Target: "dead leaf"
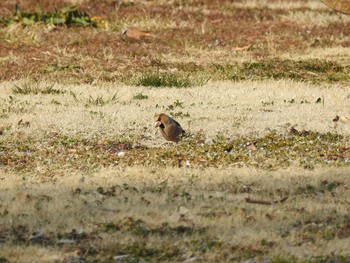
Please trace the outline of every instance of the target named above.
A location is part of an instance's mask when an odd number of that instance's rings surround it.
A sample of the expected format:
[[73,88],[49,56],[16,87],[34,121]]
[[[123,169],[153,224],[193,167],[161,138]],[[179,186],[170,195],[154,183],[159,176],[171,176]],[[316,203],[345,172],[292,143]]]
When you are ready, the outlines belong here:
[[244,46],[240,47],[236,47],[235,46],[234,51],[244,51],[249,49],[252,45],[251,44]]
[[215,19],[210,21],[212,25],[213,24],[217,24],[222,22],[224,20],[221,18],[217,18],[219,19]]

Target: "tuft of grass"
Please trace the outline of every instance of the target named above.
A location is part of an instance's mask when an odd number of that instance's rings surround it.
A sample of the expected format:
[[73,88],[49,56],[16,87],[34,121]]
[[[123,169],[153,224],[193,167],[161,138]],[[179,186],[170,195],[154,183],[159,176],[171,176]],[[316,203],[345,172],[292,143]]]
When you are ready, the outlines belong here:
[[339,182],[334,181],[330,182],[326,180],[324,180],[320,182],[319,185],[306,184],[305,186],[301,186],[296,190],[297,194],[314,195],[315,195],[318,193],[323,193],[330,192],[332,193],[335,189],[341,185]]
[[167,74],[151,73],[146,73],[140,77],[136,84],[138,86],[160,87],[171,87],[182,88],[191,86],[192,84],[188,77],[183,77],[176,75],[168,73]]
[[148,96],[141,93],[136,94],[133,98],[133,99],[138,100],[143,100],[148,99]]
[[14,85],[14,87],[12,89],[13,93],[16,94],[20,94],[24,95],[35,94],[33,95],[40,94],[44,94],[44,95],[48,94],[52,94],[56,95],[60,94],[64,94],[65,92],[64,90],[56,89],[54,88],[55,84],[52,84],[44,87],[40,87],[38,84],[34,85],[34,86],[27,83],[24,83],[24,84],[20,86],[18,85]]
[[105,97],[101,96],[94,97],[90,95],[85,106],[103,106],[112,102],[116,101],[117,93],[114,94],[114,95],[108,98],[103,98]]

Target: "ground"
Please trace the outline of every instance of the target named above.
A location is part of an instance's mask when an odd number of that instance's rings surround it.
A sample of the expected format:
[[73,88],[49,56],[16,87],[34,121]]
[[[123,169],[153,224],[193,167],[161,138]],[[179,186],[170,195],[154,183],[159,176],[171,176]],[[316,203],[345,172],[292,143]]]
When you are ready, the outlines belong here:
[[[17,7],[11,0],[3,0],[0,10],[0,262],[350,262],[349,132],[350,70],[350,16],[335,12],[320,1],[252,0],[244,1],[202,0],[180,1],[111,1],[107,0],[19,1]],[[154,127],[153,115],[165,112],[182,124],[186,134],[179,144],[165,141]]]

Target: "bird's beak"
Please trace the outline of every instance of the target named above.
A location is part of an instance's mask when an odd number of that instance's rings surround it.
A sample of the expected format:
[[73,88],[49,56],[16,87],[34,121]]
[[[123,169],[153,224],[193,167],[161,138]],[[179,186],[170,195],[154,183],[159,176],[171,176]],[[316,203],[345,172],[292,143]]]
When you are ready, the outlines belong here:
[[155,128],[160,126],[162,124],[160,123],[162,122],[158,121],[156,122],[155,123]]

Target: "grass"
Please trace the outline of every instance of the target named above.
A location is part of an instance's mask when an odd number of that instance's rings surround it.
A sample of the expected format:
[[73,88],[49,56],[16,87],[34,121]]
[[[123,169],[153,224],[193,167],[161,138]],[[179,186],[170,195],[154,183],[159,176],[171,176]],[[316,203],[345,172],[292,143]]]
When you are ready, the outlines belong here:
[[[220,137],[211,143],[205,143],[205,136],[198,134],[194,134],[188,137],[184,143],[175,148],[161,149],[148,148],[137,142],[137,138],[125,142],[120,138],[109,140],[93,139],[99,136],[87,137],[83,136],[69,137],[56,135],[51,139],[37,142],[33,137],[26,140],[18,140],[7,143],[1,142],[0,147],[2,154],[0,158],[0,163],[9,168],[19,170],[29,171],[38,165],[43,166],[52,162],[51,167],[60,166],[64,163],[67,169],[79,169],[88,171],[92,167],[115,165],[134,165],[138,164],[146,165],[208,167],[221,167],[226,165],[243,166],[251,166],[261,169],[273,170],[298,165],[307,169],[314,169],[317,165],[348,166],[350,155],[348,146],[342,145],[347,139],[335,134],[324,134],[304,131],[301,135],[272,133],[262,137],[244,137],[232,140]],[[121,159],[119,152],[127,153]],[[254,150],[248,147],[254,143]],[[47,149],[45,145],[51,145]]]
[[248,80],[281,79],[291,79],[299,81],[305,81],[315,83],[332,83],[336,82],[345,83],[349,81],[349,67],[340,65],[333,61],[329,61],[316,59],[302,60],[296,61],[290,60],[271,59],[273,60],[252,61],[230,65],[213,65],[212,69],[213,75],[217,75],[219,79],[230,79],[236,81]]
[[[330,250],[336,254],[329,258],[338,258],[340,263],[347,260],[344,243],[349,235],[345,203],[334,203],[335,197],[347,200],[347,184],[346,169],[332,168],[310,171],[292,168],[285,170],[286,177],[279,172],[262,172],[254,169],[230,168],[219,170],[210,168],[206,170],[169,167],[136,166],[125,167],[121,170],[110,167],[102,169],[87,176],[84,172],[74,172],[69,175],[55,177],[56,182],[53,190],[51,179],[40,184],[32,184],[30,178],[7,177],[3,182],[4,187],[19,181],[18,192],[2,191],[2,199],[7,205],[2,210],[2,219],[13,220],[12,224],[2,229],[1,235],[8,240],[5,247],[13,245],[24,247],[17,255],[28,260],[35,258],[41,247],[46,249],[46,258],[55,256],[59,260],[69,257],[89,261],[94,259],[107,260],[120,256],[136,260],[182,260],[195,257],[205,260],[232,260],[241,261],[253,258],[259,262],[267,257],[273,262],[277,262],[293,260],[299,262],[322,262]],[[320,200],[320,193],[315,194],[301,193],[299,189],[308,185],[324,185],[325,180],[331,174],[338,187],[329,192],[327,189]],[[282,194],[290,197],[285,203],[268,206],[247,203],[244,198],[249,196],[259,200],[277,200]],[[7,199],[26,204],[21,210],[17,209],[14,202],[7,203]],[[10,255],[8,250],[2,250],[1,255],[6,258]],[[82,216],[90,221],[88,225],[81,221]],[[27,221],[28,217],[35,220]],[[55,216],[59,212],[62,216]],[[264,183],[268,179],[269,184]]]
[[148,96],[143,94],[144,93],[139,93],[133,96],[135,97],[132,97],[136,100],[143,100],[148,99]]
[[8,25],[14,23],[19,23],[25,25],[31,25],[42,22],[42,23],[47,24],[58,26],[92,26],[96,27],[98,25],[90,17],[87,13],[79,11],[77,6],[73,6],[64,8],[60,10],[52,12],[46,12],[42,10],[38,10],[34,12],[22,11],[19,5],[16,4],[14,12],[12,16],[1,18],[0,16],[0,24]]
[[[311,262],[349,262],[349,138],[350,127],[347,123],[349,91],[349,17],[332,11],[319,1],[247,1],[231,3],[220,1],[121,1],[22,1],[19,9],[9,0],[3,0],[0,12],[0,262]],[[165,141],[154,126],[153,116],[162,112],[172,116],[186,131],[186,136],[177,144]],[[154,37],[125,40],[119,33],[124,28],[147,30]]]
[[[170,3],[163,3],[157,6],[154,2],[142,8],[139,4],[127,6],[118,6],[116,13],[112,2],[104,1],[98,4],[87,1],[73,8],[63,2],[54,1],[45,5],[37,4],[30,2],[22,3],[20,15],[13,16],[13,3],[6,1],[0,13],[1,18],[12,18],[13,22],[3,24],[0,31],[0,48],[3,53],[1,64],[4,69],[0,73],[0,79],[7,80],[28,77],[35,80],[45,80],[54,81],[60,79],[70,83],[90,83],[94,81],[123,82],[127,84],[152,85],[189,86],[204,83],[209,79],[216,80],[278,78],[285,78],[322,83],[346,82],[348,74],[348,27],[349,21],[345,15],[336,15],[321,3],[317,1],[305,5],[303,10],[297,2],[296,7],[283,2],[278,5],[271,2],[265,2],[260,5],[251,0],[245,7],[235,4],[225,4],[231,7],[223,11],[219,2],[196,5],[191,10],[190,5]],[[138,41],[124,41],[119,34],[120,29],[127,27],[151,31],[156,37]],[[88,22],[94,18],[105,21],[105,26],[96,28],[89,26],[77,27],[67,22],[69,12],[78,12],[77,19],[84,19]],[[66,26],[52,26],[42,21],[41,16],[48,15],[48,20],[55,18],[55,11],[59,17],[66,18]],[[304,17],[308,14],[311,18],[317,15],[321,24],[313,24]],[[25,25],[20,22],[25,13],[34,21]],[[175,10],[179,15],[169,22],[169,15]],[[318,77],[314,75],[318,65],[324,69]],[[191,19],[185,19],[190,8],[192,13]],[[292,13],[282,8],[292,8]],[[335,15],[337,19],[326,19]],[[219,10],[214,15],[211,10]],[[237,23],[238,18],[245,23]],[[248,45],[249,49],[239,49]],[[19,21],[15,22],[14,17],[18,17]],[[115,54],[116,45],[119,51]],[[203,14],[203,8],[208,11]],[[232,32],[242,32],[237,35]],[[312,53],[313,59],[308,58]]]
[[87,101],[86,106],[93,106],[91,105],[99,106],[103,106],[109,103],[116,101],[117,97],[117,93],[114,94],[114,95],[107,99],[102,97],[103,96],[98,96],[95,98],[91,96],[90,95]]
[[[38,261],[39,257],[63,262],[69,259],[89,261],[108,261],[121,259],[135,261],[182,261],[195,258],[206,261],[261,261],[267,258],[272,262],[322,262],[329,258],[345,263],[349,258],[346,242],[349,237],[346,202],[348,195],[346,175],[349,163],[348,126],[332,121],[336,112],[340,112],[347,104],[347,90],[337,85],[321,86],[287,80],[255,82],[215,82],[200,86],[177,89],[166,87],[159,89],[147,88],[147,99],[135,99],[135,94],[146,94],[145,87],[103,84],[99,85],[84,84],[80,86],[55,84],[54,88],[66,92],[45,94],[29,92],[17,93],[12,87],[51,87],[49,83],[30,83],[26,81],[1,84],[2,131],[0,139],[1,216],[2,220],[0,236],[4,239],[0,256],[10,261]],[[159,134],[155,135],[152,126],[153,114],[163,111],[170,113],[186,130],[187,136],[177,145],[164,144]],[[249,100],[241,99],[249,93]],[[290,120],[299,125],[289,124]]]
[[53,88],[55,84],[54,84],[43,87],[38,86],[40,85],[35,85],[28,83],[24,83],[24,84],[20,86],[14,85],[14,87],[12,89],[13,93],[16,94],[21,94],[25,95],[32,94],[36,95],[37,94],[56,94],[56,95],[65,93],[65,91]]
[[171,87],[182,88],[191,86],[191,81],[187,78],[183,78],[179,76],[172,74],[163,74],[147,73],[142,76],[139,79],[136,83],[137,86],[156,87]]

